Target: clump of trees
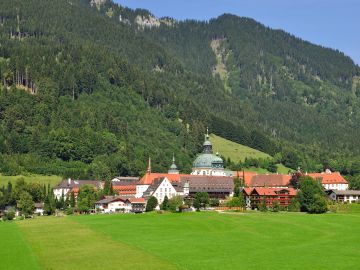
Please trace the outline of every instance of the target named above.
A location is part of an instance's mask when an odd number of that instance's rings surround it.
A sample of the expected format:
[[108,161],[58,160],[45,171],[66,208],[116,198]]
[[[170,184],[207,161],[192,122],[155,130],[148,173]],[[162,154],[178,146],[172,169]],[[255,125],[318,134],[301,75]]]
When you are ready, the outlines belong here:
[[200,211],[200,207],[201,208],[205,209],[206,207],[209,203],[209,194],[206,192],[197,192],[195,195],[194,201],[193,202],[193,206],[197,209],[195,210]]
[[303,177],[300,181],[300,189],[297,195],[297,199],[300,205],[300,211],[305,212],[317,214],[324,213],[328,210],[326,196],[323,188],[320,181],[312,179],[311,177]]

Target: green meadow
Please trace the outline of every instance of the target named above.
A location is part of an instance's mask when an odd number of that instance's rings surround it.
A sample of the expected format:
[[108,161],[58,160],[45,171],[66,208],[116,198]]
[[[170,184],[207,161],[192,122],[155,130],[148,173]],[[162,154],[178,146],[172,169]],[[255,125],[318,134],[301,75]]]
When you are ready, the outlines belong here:
[[49,184],[52,186],[54,186],[59,183],[62,179],[62,177],[53,175],[48,176],[46,175],[31,174],[27,175],[7,176],[0,174],[0,186],[6,186],[10,181],[14,186],[18,179],[22,178],[27,182],[35,182],[46,185]]
[[312,215],[300,213],[221,213],[210,212],[174,214],[106,215],[97,215],[62,217],[42,217],[9,223],[0,223],[0,233],[2,237],[0,244],[0,255],[5,269],[208,269],[357,269],[360,262],[360,211],[355,211],[334,214]]

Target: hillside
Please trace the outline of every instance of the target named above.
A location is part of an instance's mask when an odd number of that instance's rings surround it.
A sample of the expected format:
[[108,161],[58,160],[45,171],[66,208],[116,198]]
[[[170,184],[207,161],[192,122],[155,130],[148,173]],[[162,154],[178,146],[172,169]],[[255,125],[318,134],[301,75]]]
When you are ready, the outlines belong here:
[[271,158],[271,156],[267,154],[252,148],[239,144],[223,138],[214,134],[210,134],[211,143],[212,141],[214,151],[217,152],[223,156],[230,159],[235,162],[244,161],[246,157],[247,158],[253,158],[257,159],[261,158],[265,159],[267,158]]
[[311,44],[282,31],[272,30],[250,19],[226,14],[208,22],[188,21],[179,22],[169,18],[156,18],[146,10],[133,10],[119,6],[110,1],[68,0],[5,0],[0,3],[0,171],[5,174],[38,173],[87,178],[108,178],[115,175],[137,175],[145,171],[147,157],[152,156],[154,171],[166,171],[171,160],[172,153],[176,153],[179,169],[189,173],[192,161],[200,149],[206,125],[214,133],[229,140],[278,157],[283,164],[294,169],[300,166],[307,171],[322,170],[325,165],[347,174],[359,173],[360,155],[360,97],[359,69],[350,58],[339,52]]

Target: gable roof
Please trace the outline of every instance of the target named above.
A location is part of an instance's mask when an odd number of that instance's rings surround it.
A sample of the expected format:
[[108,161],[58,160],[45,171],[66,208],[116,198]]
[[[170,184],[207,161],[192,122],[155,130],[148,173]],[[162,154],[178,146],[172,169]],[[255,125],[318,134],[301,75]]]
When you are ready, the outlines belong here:
[[113,185],[113,190],[118,192],[119,195],[132,194],[136,194],[136,185]]
[[82,186],[86,185],[90,185],[95,187],[100,188],[103,186],[103,181],[97,180],[79,180],[65,179],[67,180],[62,180],[59,184],[54,187],[54,189],[66,189],[79,188]]
[[360,190],[331,190],[327,193],[331,192],[335,193],[337,195],[353,195],[360,196]]
[[291,179],[291,175],[275,174],[270,174],[268,175],[254,175],[251,179],[246,185],[252,187],[287,187]]
[[146,173],[141,179],[139,183],[139,184],[144,185],[151,185],[154,181],[156,179],[162,178],[166,177],[170,182],[177,182],[179,181],[181,176],[186,176],[186,174],[176,174],[158,173]]
[[339,172],[333,172],[327,173],[329,172],[325,172],[321,173],[312,173],[306,174],[309,176],[315,179],[321,179],[321,183],[324,184],[348,184],[348,183]]
[[121,201],[125,202],[130,199],[127,199],[129,198],[118,196],[106,196],[106,197],[96,202],[96,204],[107,204],[112,202]]

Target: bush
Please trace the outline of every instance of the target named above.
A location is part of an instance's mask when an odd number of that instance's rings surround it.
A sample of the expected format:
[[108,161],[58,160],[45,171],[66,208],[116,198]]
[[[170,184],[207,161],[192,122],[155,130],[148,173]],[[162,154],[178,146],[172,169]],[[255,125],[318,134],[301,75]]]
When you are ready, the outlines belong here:
[[148,200],[146,206],[146,212],[148,212],[153,211],[158,204],[158,202],[156,198],[157,197],[151,196]]
[[279,212],[280,210],[280,205],[278,201],[273,201],[272,205],[272,209],[270,209],[274,212]]
[[290,212],[300,212],[300,205],[299,201],[295,198],[294,198],[291,203],[288,207],[287,211],[288,210]]
[[168,204],[169,206],[169,210],[173,212],[177,212],[177,211],[181,212],[182,210],[181,206],[183,205],[183,200],[181,196],[176,196],[174,197],[170,199],[169,198]]
[[72,207],[68,207],[70,208],[67,208],[66,213],[66,215],[73,215],[74,213],[74,209]]
[[211,199],[209,203],[211,205],[209,206],[216,207],[220,205],[220,203],[219,199]]
[[9,209],[5,214],[3,217],[3,220],[6,221],[10,221],[14,219],[15,217],[15,210],[13,209]]

